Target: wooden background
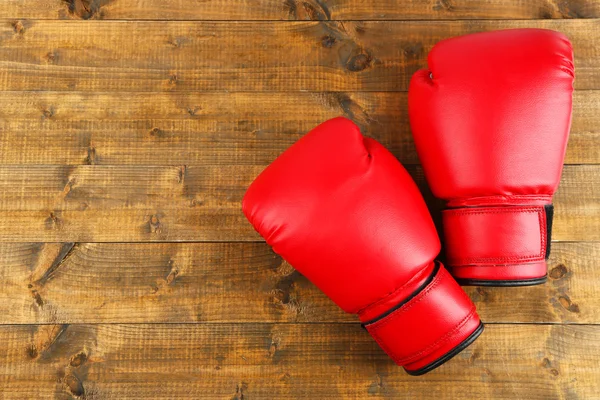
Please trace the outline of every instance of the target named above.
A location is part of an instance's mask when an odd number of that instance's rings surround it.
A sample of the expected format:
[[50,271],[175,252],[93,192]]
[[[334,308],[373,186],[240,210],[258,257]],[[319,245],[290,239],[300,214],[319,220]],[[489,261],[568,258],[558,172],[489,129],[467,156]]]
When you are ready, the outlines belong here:
[[[600,399],[600,64],[600,1],[587,0],[0,0],[0,399],[498,399]],[[543,27],[565,32],[574,44],[577,74],[573,124],[561,186],[555,198],[556,215],[548,284],[526,288],[467,288],[487,327],[476,343],[439,369],[422,377],[410,377],[390,360],[357,324],[269,249],[242,216],[240,202],[246,187],[270,161],[316,124],[340,114],[357,121],[364,133],[383,141],[407,167],[423,189],[427,190],[410,137],[405,90],[412,72],[425,65],[426,53],[440,39],[471,32],[515,27]],[[426,192],[427,199],[437,219],[440,203]]]

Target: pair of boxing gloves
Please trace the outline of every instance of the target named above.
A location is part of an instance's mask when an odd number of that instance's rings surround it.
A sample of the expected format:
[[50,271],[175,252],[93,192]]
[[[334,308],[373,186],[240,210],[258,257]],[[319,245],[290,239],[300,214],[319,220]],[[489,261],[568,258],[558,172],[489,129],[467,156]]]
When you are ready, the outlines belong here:
[[385,352],[411,375],[419,375],[436,368],[473,342],[484,330],[474,305],[457,283],[497,286],[516,286],[543,283],[546,278],[552,220],[552,197],[560,178],[571,119],[574,70],[571,44],[564,35],[550,30],[518,29],[474,34],[445,40],[437,44],[428,55],[429,69],[416,72],[409,86],[409,116],[417,151],[433,194],[447,202],[442,218],[448,270],[436,259],[441,248],[435,227],[417,186],[395,157],[376,141],[361,135],[357,126],[345,118],[336,118],[319,125],[282,154],[255,179],[243,199],[243,212],[272,248],[322,290],[344,311],[357,314],[363,325]]

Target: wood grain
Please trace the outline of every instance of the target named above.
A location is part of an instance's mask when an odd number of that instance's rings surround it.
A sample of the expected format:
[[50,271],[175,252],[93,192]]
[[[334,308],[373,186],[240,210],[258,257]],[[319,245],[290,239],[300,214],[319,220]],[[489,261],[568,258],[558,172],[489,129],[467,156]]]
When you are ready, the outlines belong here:
[[196,0],[32,0],[25,2],[18,0],[4,0],[3,6],[0,10],[0,18],[74,19],[179,20],[350,20],[355,19],[366,20],[423,19],[430,20],[453,19],[538,19],[561,18],[598,18],[600,14],[600,6],[594,0],[574,0],[557,2],[546,0],[491,0],[445,0],[441,1],[419,0],[404,0],[401,5],[392,0],[221,0],[214,1]]
[[[244,191],[265,166],[172,166],[0,166],[0,242],[104,242],[127,241],[256,241],[260,239],[240,211]],[[552,239],[560,241],[600,240],[600,166],[593,165],[565,166],[560,187],[554,199],[555,213]],[[432,197],[429,191],[420,165],[406,167],[422,190],[436,220],[444,203]]]
[[266,399],[365,398],[388,399],[481,399],[594,399],[600,390],[600,326],[536,326],[490,325],[476,342],[445,365],[422,377],[411,377],[389,359],[359,325],[303,324],[284,324],[118,325],[86,325],[0,326],[0,358],[3,369],[12,373],[0,375],[4,399],[69,399],[76,398],[97,399],[116,398],[139,399]]
[[[364,399],[595,399],[600,392],[600,275],[596,273],[600,249],[600,2],[591,0],[143,0],[1,0],[0,13],[0,400],[7,399]],[[455,35],[520,26],[564,31],[574,43],[577,75],[572,130],[561,185],[555,197],[554,240],[546,285],[522,288],[466,288],[487,328],[475,343],[439,369],[423,377],[410,377],[392,362],[358,324],[267,246],[242,215],[239,205],[246,188],[268,163],[318,123],[341,114],[355,121],[366,135],[377,138],[403,162],[420,187],[438,225],[442,203],[429,192],[413,145],[407,115],[407,86],[412,73],[426,66],[427,53],[436,42]]]
[[[0,294],[0,324],[116,323],[262,322],[357,322],[356,317],[344,313],[312,284],[278,256],[264,243],[169,243],[154,244],[122,243],[61,243],[51,244],[29,243],[1,243],[0,248],[0,276],[4,287]],[[600,323],[600,278],[596,271],[596,264],[600,254],[600,243],[554,243],[549,264],[549,282],[544,285],[522,288],[465,288],[476,304],[483,322],[524,323]]]
[[599,192],[596,188],[598,184],[597,179],[600,175],[595,172],[595,166],[583,166],[579,167],[572,166],[563,168],[563,178],[553,201],[555,205],[555,213],[553,229],[553,240],[592,241],[600,240],[600,231],[595,228],[596,224],[600,223],[600,215],[593,204],[599,204],[598,199]]
[[[79,92],[9,92],[0,95],[0,164],[111,165],[266,165],[308,131],[325,120],[341,115],[356,121],[363,133],[379,140],[405,164],[418,163],[409,125],[406,93],[378,92],[324,92],[226,93],[216,92],[194,93],[158,93],[151,96],[137,92],[101,93]],[[576,91],[574,95],[573,120],[566,160],[567,164],[600,164],[600,148],[596,144],[600,139],[600,91]]]
[[170,91],[406,91],[411,75],[418,69],[426,66],[426,54],[436,42],[449,37],[475,32],[506,28],[540,27],[564,32],[573,41],[577,77],[575,84],[578,89],[600,89],[600,56],[595,45],[600,39],[600,19],[577,20],[517,21],[451,21],[434,23],[423,21],[401,22],[218,22],[96,21],[0,20],[0,90]]

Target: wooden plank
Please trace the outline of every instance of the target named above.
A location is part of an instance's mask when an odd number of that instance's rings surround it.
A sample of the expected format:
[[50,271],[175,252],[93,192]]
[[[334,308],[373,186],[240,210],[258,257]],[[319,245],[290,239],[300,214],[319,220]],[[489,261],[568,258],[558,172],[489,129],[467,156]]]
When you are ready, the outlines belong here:
[[0,236],[0,242],[42,241],[47,242],[81,241],[90,242],[124,242],[147,241],[151,242],[170,241],[254,241],[261,240],[238,209],[197,209],[193,206],[187,209],[171,210],[141,209],[123,210],[45,211],[0,211],[0,228],[5,230]]
[[600,213],[596,208],[600,203],[600,191],[597,189],[600,177],[594,167],[586,166],[576,167],[563,167],[563,178],[553,201],[555,206],[555,213],[552,236],[554,240],[600,240],[600,230],[595,227],[600,225]]
[[[168,165],[266,165],[305,133],[327,119],[342,115],[355,121],[364,133],[379,140],[405,164],[418,163],[409,126],[406,93],[375,92],[255,93],[242,92],[232,93],[211,92],[203,93],[158,93],[151,96],[137,92],[113,93],[63,92],[8,92],[0,95],[0,164],[44,164],[67,165],[95,164]],[[600,91],[575,91],[572,129],[565,163],[582,164],[600,163],[600,148],[596,144],[600,139]]]
[[[57,242],[172,241],[255,241],[260,239],[241,213],[241,201],[246,188],[265,166],[201,166],[195,167],[123,166],[0,166],[0,242]],[[565,166],[561,185],[554,199],[556,209],[552,239],[559,241],[587,241],[600,240],[600,166],[595,165]],[[430,194],[420,166],[407,166],[409,171],[422,189],[435,219],[439,219],[439,213],[442,203]]]
[[[0,295],[0,324],[116,323],[267,322],[357,322],[356,317],[343,312],[312,284],[278,256],[264,243],[205,243],[117,244],[69,243],[63,244],[17,243],[11,244],[1,243],[0,248],[0,277],[3,283]],[[600,243],[554,243],[549,264],[549,282],[544,285],[522,288],[465,288],[476,304],[483,322],[570,323],[600,324],[600,276],[595,271],[600,252]]]
[[[398,154],[406,154],[405,160],[415,162],[416,158],[408,125],[405,93],[197,93],[159,93],[149,96],[143,93],[4,92],[0,99],[0,164],[91,164],[196,165],[264,165],[268,163],[316,125],[330,118],[344,115],[356,121],[365,133],[376,137]],[[589,106],[583,129],[586,133],[595,129],[596,107],[588,103],[596,101],[600,111],[600,92],[592,91],[597,96],[583,97]]]
[[86,325],[0,326],[0,361],[5,373],[0,376],[4,399],[34,398],[39,399],[106,398],[151,399],[316,399],[364,398],[393,399],[481,399],[594,399],[600,390],[600,326],[490,325],[476,342],[443,366],[422,377],[411,377],[391,361],[359,325],[296,324],[118,325]]
[[484,322],[545,322],[568,323],[589,323],[598,324],[600,320],[598,309],[600,305],[600,293],[598,289],[600,282],[596,283],[596,278],[592,277],[596,268],[596,255],[600,255],[600,243],[556,243],[552,244],[550,259],[548,261],[548,282],[543,285],[519,288],[465,287],[465,289],[477,306],[479,314]]
[[240,205],[245,189],[265,166],[201,166],[197,167],[171,166],[36,166],[0,166],[0,209],[5,210],[36,211],[40,210],[69,211],[119,212],[134,209],[161,209],[182,210],[196,207],[195,213],[203,213],[202,209],[215,210],[240,210]]
[[214,1],[196,0],[103,0],[99,1],[83,0],[30,0],[26,2],[18,0],[4,0],[3,6],[0,10],[0,18],[75,19],[177,20],[348,20],[461,19],[538,19],[561,18],[598,18],[600,14],[600,5],[592,0],[579,0],[563,1],[555,3],[544,0],[503,0],[454,0],[450,1],[404,0],[400,6],[396,1],[390,0],[221,0]]
[[600,39],[600,20],[580,20],[517,21],[373,22],[169,22],[2,20],[0,25],[0,90],[165,91],[339,91],[353,90],[368,91],[405,91],[412,73],[424,66],[427,53],[436,42],[446,38],[468,33],[505,28],[539,27],[563,31],[574,43],[577,78],[575,84],[578,89],[600,89],[600,55],[595,47]]

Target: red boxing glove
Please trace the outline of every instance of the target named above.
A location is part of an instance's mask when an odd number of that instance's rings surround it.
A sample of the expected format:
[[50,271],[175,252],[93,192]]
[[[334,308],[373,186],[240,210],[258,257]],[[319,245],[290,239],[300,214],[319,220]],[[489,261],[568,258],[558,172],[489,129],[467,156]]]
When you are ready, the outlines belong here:
[[432,192],[438,197],[446,200],[448,209],[442,212],[447,262],[459,283],[495,286],[518,286],[545,283],[547,271],[546,260],[550,251],[552,219],[553,214],[552,197],[559,183],[571,119],[574,70],[571,44],[563,34],[549,30],[533,29],[516,29],[474,34],[445,40],[437,44],[431,51],[428,58],[429,70],[418,71],[412,78],[409,90],[409,114],[416,147]]
[[433,261],[440,249],[440,243],[427,208],[415,183],[394,156],[375,140],[363,137],[355,124],[345,118],[336,118],[322,124],[306,135],[279,157],[257,177],[248,190],[243,201],[243,211],[255,228],[273,249],[323,291],[346,312],[358,314],[363,325],[387,353],[411,375],[421,375],[442,364],[474,341],[483,329],[473,303],[439,262]]

